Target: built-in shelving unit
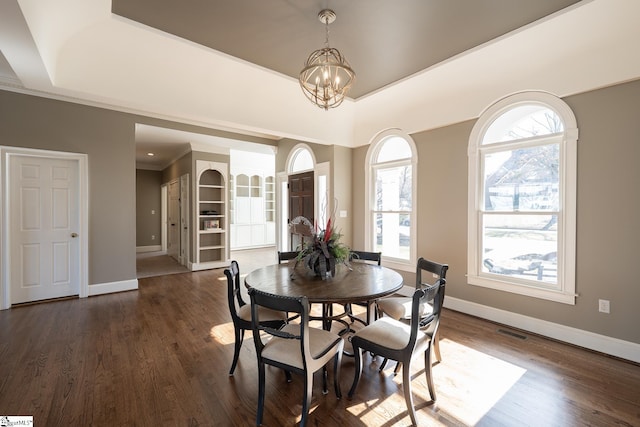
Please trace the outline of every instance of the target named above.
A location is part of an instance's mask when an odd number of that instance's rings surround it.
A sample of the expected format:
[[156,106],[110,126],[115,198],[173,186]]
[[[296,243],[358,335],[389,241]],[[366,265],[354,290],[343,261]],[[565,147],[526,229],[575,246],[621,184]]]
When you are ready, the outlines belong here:
[[196,160],[197,176],[197,222],[196,259],[191,270],[199,270],[222,267],[228,265],[229,252],[227,214],[227,171],[228,165],[223,163]]
[[267,176],[265,179],[265,216],[266,222],[275,222],[275,182],[273,176]]

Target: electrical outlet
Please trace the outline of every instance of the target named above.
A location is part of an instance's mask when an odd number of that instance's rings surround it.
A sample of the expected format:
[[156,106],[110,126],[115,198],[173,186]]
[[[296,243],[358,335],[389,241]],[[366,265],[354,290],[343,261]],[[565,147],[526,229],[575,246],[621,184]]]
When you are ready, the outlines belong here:
[[606,313],[610,313],[610,301],[608,300],[599,299],[599,312]]
[[155,240],[155,235],[152,235],[151,238],[151,240]]

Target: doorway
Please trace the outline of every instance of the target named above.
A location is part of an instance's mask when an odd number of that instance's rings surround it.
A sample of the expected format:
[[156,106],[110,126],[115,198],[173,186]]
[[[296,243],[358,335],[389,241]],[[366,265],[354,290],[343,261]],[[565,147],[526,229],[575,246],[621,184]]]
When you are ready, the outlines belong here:
[[[288,176],[289,187],[288,189],[289,211],[288,223],[298,216],[303,216],[309,220],[311,224],[314,224],[314,171],[310,171]],[[298,248],[304,243],[302,235],[294,233],[289,233],[289,238],[290,248]]]
[[189,173],[160,186],[160,211],[161,215],[160,226],[160,250],[139,252],[136,256],[136,275],[138,279],[143,278],[191,271],[191,262],[189,258],[190,250],[190,229],[189,216],[190,208],[189,185]]

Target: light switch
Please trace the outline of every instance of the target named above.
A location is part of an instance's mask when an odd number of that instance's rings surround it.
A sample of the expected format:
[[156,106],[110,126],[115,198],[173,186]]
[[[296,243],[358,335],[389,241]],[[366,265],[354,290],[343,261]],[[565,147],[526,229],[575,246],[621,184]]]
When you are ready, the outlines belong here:
[[347,210],[340,210],[339,212],[339,216],[342,218],[346,218],[347,216]]

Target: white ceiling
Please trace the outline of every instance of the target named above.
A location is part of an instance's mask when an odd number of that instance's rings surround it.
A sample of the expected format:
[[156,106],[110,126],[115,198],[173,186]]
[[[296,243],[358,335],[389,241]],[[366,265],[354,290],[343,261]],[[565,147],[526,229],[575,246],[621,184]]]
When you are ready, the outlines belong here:
[[[121,110],[216,129],[272,139],[291,138],[318,143],[357,146],[369,143],[378,132],[394,127],[412,133],[475,118],[489,105],[508,94],[524,90],[543,90],[561,97],[640,78],[640,56],[637,52],[640,35],[640,0],[585,0],[476,46],[469,48],[383,88],[347,101],[337,109],[326,112],[312,105],[302,94],[295,78],[213,49],[111,13],[111,0],[1,0],[0,8],[0,88]],[[304,4],[305,8],[318,10],[329,1],[314,1],[315,9],[305,3],[279,0],[288,7]],[[147,128],[151,136],[160,139],[177,135]],[[430,50],[430,40],[425,40],[413,56]],[[355,70],[360,77],[377,71],[363,67]],[[349,21],[340,12],[337,1],[338,20]],[[178,143],[184,143],[185,134],[179,133]],[[198,137],[189,134],[189,144]],[[256,40],[268,35],[257,34]],[[449,0],[459,5],[462,0]]]

